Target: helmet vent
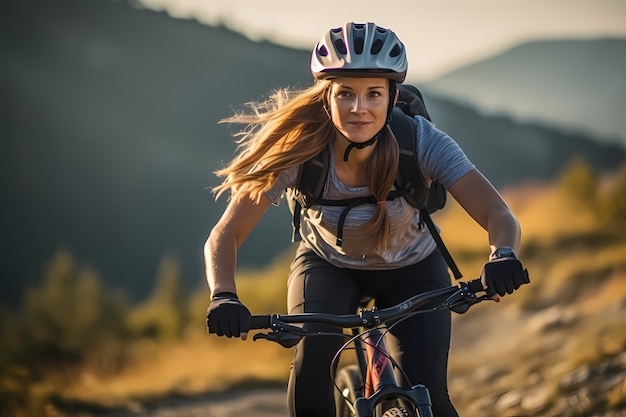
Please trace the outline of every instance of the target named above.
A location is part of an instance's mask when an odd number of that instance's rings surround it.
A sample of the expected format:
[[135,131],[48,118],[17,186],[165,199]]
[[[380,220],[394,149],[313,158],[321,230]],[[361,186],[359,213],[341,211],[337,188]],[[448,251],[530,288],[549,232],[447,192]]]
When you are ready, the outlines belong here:
[[373,55],[375,55],[379,53],[383,46],[383,42],[381,39],[376,39],[373,43],[370,52]]
[[347,54],[347,51],[346,46],[343,40],[344,39],[336,39],[334,42],[335,47],[338,53],[339,52],[341,54]]
[[390,52],[390,56],[392,57],[396,57],[396,56],[400,55],[401,51],[401,50],[400,46],[396,43],[393,48]]
[[323,57],[327,57],[329,55],[326,46],[323,45],[319,47],[318,50],[319,55]]
[[362,37],[358,37],[354,39],[354,49],[357,54],[362,54],[363,50],[364,43],[364,39]]

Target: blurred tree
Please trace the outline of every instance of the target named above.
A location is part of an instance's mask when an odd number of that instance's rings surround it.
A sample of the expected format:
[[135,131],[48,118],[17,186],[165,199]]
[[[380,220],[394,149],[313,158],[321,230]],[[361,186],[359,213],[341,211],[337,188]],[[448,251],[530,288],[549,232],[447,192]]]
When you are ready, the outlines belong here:
[[623,224],[626,220],[626,160],[621,165],[614,182],[606,194],[604,195],[599,208],[599,213],[602,223],[607,224]]
[[598,185],[599,181],[596,173],[591,166],[587,163],[585,159],[581,157],[577,157],[568,165],[559,178],[559,189],[569,197],[573,198],[587,206],[592,206],[596,201]]
[[191,332],[201,333],[206,332],[206,317],[207,309],[210,303],[210,292],[206,284],[193,291],[189,299],[187,312],[188,316],[188,330]]
[[0,416],[13,416],[17,417],[22,416],[35,416],[44,415],[44,402],[42,398],[32,395],[29,388],[33,378],[32,374],[29,369],[23,366],[4,363],[0,365]]
[[154,289],[149,298],[132,312],[129,321],[130,326],[134,334],[141,337],[147,337],[162,340],[172,339],[180,336],[187,322],[188,316],[186,304],[182,290],[180,267],[178,260],[170,256],[165,256],[161,261]]
[[[79,364],[94,355],[118,366],[124,358],[119,355],[123,341],[128,332],[126,328],[125,319],[128,308],[126,300],[122,294],[109,292],[102,287],[99,277],[91,269],[79,267],[69,252],[61,251],[56,254],[47,267],[41,285],[26,290],[19,314],[4,310],[0,312],[0,415],[30,416],[49,414],[44,412],[48,394],[31,389],[32,383],[43,377],[48,369],[71,364]],[[112,350],[116,356],[111,357]]]
[[125,299],[121,294],[109,292],[103,288],[95,271],[77,266],[73,258],[68,252],[60,251],[48,266],[42,285],[26,291],[19,320],[19,334],[13,342],[20,347],[21,360],[30,364],[51,364],[61,360],[77,361],[110,342],[115,342],[126,335],[125,318],[128,307]]

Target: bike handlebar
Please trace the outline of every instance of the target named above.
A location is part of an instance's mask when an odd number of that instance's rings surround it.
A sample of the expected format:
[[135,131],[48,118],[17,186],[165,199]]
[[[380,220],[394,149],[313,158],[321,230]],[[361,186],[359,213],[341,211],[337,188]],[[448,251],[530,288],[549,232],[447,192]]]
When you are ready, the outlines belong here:
[[455,307],[460,309],[459,313],[464,313],[471,305],[481,301],[487,297],[477,297],[476,293],[484,291],[480,278],[466,282],[462,282],[457,285],[429,291],[412,297],[392,307],[381,309],[361,310],[360,313],[340,315],[321,313],[303,313],[287,315],[251,315],[251,329],[273,329],[281,325],[289,323],[314,323],[325,324],[340,328],[350,328],[362,326],[371,327],[394,320],[416,309],[427,302],[440,298],[447,297],[440,307],[442,309],[451,309],[456,312]]

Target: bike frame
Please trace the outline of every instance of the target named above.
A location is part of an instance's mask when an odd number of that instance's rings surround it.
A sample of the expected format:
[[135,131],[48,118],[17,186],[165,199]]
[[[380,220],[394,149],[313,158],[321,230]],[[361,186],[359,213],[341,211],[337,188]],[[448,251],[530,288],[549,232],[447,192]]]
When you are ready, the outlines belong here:
[[420,384],[408,389],[402,388],[395,374],[393,361],[388,353],[385,342],[383,329],[377,326],[368,328],[365,332],[360,331],[364,328],[354,328],[352,332],[357,362],[363,382],[363,397],[357,399],[353,405],[358,416],[369,416],[376,406],[382,403],[391,395],[394,400],[402,398],[415,406],[419,412],[419,417],[432,417],[430,396],[427,388]]
[[[447,287],[414,296],[400,304],[384,309],[361,309],[360,314],[337,315],[318,313],[304,313],[289,315],[264,315],[251,317],[251,329],[272,329],[271,333],[258,333],[253,336],[253,340],[264,339],[276,342],[285,347],[293,347],[305,336],[321,335],[291,324],[315,323],[326,324],[339,328],[352,329],[355,336],[350,340],[356,344],[357,361],[365,384],[363,397],[357,399],[354,405],[357,416],[373,416],[377,406],[387,400],[404,400],[418,411],[420,417],[432,417],[430,396],[426,386],[419,384],[409,388],[403,388],[396,379],[393,361],[387,352],[384,341],[384,331],[380,326],[411,314],[425,303],[438,299],[444,300],[439,306],[422,312],[445,310],[449,309],[463,314],[470,306],[487,298],[486,296],[477,297],[476,293],[484,290],[479,279],[468,282],[462,282],[457,286]],[[349,342],[340,349],[337,355],[341,354]]]
[[[384,339],[383,331],[375,327],[364,336],[363,343],[359,343],[355,339],[355,343],[363,346],[366,359],[366,374],[364,380],[364,394],[365,398],[369,398],[383,386],[390,383],[394,384],[397,382],[393,368],[393,364],[389,358]],[[357,347],[357,354],[364,352]]]

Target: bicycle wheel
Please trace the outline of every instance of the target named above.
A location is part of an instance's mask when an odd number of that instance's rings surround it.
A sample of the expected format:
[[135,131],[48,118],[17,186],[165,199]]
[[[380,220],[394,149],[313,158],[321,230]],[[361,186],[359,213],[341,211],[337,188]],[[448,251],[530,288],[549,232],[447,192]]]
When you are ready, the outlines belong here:
[[395,405],[388,409],[383,413],[382,417],[416,417],[416,416],[415,412],[413,412],[404,407],[399,405]]
[[359,369],[357,365],[347,365],[339,370],[335,377],[335,382],[339,390],[336,389],[334,395],[335,399],[336,417],[355,417],[354,406],[356,399],[362,396],[363,388],[363,383]]

